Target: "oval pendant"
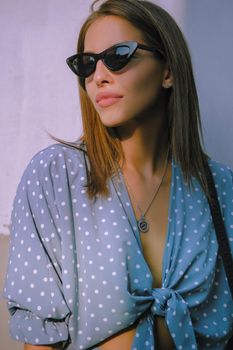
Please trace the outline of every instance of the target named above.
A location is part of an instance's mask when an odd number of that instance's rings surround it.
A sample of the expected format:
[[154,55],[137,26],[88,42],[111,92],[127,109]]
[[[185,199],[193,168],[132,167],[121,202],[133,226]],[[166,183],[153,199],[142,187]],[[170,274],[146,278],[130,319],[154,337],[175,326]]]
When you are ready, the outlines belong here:
[[144,217],[140,217],[142,218],[137,221],[137,222],[139,230],[144,233],[148,232],[149,228],[149,224],[148,223]]

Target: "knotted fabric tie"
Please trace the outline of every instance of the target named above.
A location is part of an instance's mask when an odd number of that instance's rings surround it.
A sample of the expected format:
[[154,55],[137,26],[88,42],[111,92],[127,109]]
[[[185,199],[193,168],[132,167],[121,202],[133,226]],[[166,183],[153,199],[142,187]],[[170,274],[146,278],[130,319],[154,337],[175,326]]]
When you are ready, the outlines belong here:
[[178,292],[168,288],[156,288],[152,289],[152,293],[153,301],[151,307],[151,313],[153,317],[160,316],[164,317],[169,330],[177,349],[197,349],[197,345],[190,315],[187,304]]
[[140,300],[141,311],[144,311],[143,316],[138,323],[137,330],[132,349],[135,350],[140,350],[143,348],[156,349],[154,341],[156,338],[156,330],[154,326],[154,317],[159,316],[165,317],[164,318],[177,350],[197,350],[197,345],[191,319],[187,303],[184,300],[179,293],[169,288],[154,288],[142,296],[137,294],[136,299]]

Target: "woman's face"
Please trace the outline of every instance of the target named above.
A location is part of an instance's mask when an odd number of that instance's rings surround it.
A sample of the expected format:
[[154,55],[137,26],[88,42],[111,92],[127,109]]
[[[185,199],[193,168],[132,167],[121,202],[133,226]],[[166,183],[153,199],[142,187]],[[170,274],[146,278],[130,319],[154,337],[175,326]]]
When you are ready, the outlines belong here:
[[[96,68],[94,73],[85,79],[85,84],[87,93],[100,117],[102,122],[105,126],[112,127],[121,126],[134,119],[141,120],[145,120],[151,117],[155,118],[165,107],[165,92],[163,86],[166,81],[168,73],[164,64],[157,60],[152,52],[138,49],[130,61],[124,68],[117,72],[110,71],[100,59],[97,63]],[[140,30],[139,30],[126,20],[117,16],[106,16],[98,19],[90,25],[86,33],[84,45],[84,52],[99,53],[112,46],[118,43],[126,41],[135,41],[139,43],[147,45]],[[96,101],[98,94],[102,92],[116,94],[122,97],[111,100]]]

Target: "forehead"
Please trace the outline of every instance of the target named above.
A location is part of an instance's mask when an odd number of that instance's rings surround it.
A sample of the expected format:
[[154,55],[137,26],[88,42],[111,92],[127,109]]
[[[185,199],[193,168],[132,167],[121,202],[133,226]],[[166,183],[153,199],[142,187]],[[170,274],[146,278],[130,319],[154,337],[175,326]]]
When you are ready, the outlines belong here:
[[143,33],[128,21],[118,16],[108,16],[99,18],[93,22],[87,30],[85,37],[84,44],[84,51],[100,52],[111,46],[120,42],[127,41],[136,41],[142,43],[144,43]]

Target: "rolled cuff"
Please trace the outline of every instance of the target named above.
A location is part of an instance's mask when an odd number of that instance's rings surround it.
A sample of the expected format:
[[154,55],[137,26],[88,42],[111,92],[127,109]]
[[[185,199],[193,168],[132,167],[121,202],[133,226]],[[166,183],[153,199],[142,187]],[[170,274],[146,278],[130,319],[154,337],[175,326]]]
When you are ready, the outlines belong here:
[[34,314],[27,310],[17,309],[11,317],[9,324],[10,336],[14,339],[21,342],[36,345],[46,345],[53,344],[61,342],[65,345],[65,344],[69,343],[69,332],[68,328],[69,314],[64,319],[60,320],[52,319],[43,319]]

